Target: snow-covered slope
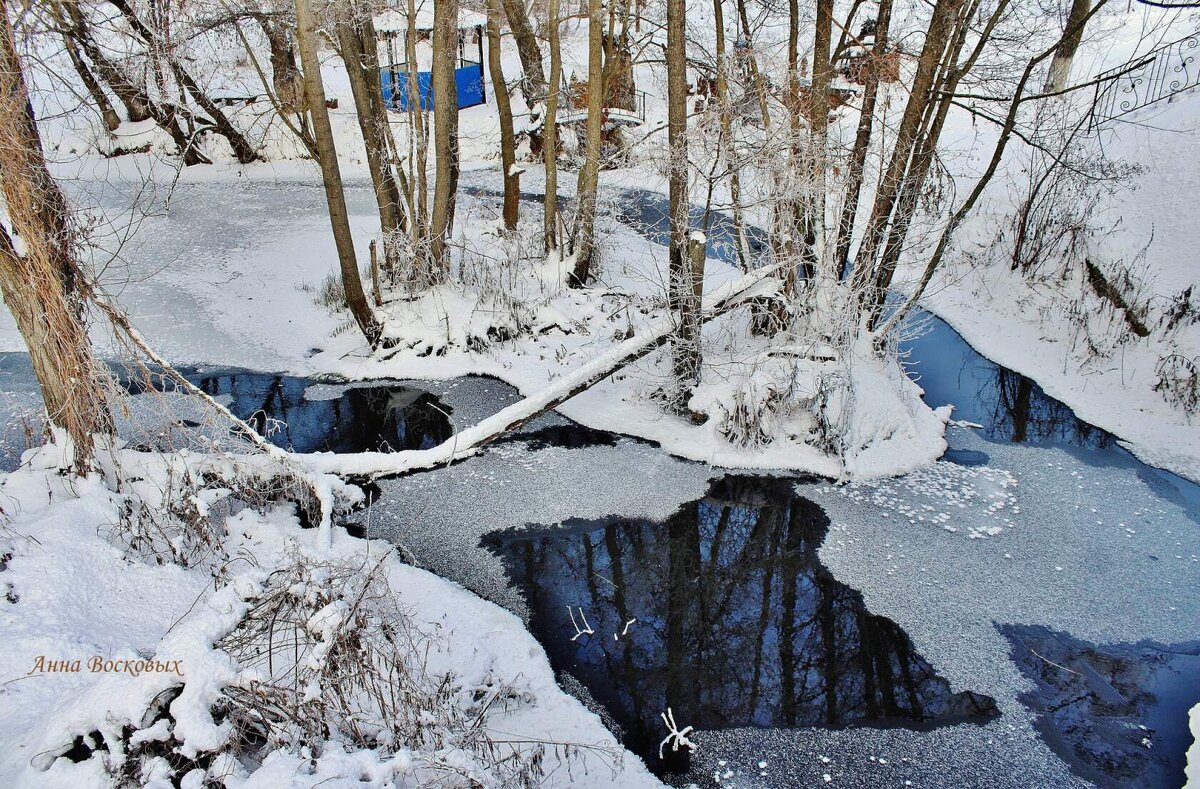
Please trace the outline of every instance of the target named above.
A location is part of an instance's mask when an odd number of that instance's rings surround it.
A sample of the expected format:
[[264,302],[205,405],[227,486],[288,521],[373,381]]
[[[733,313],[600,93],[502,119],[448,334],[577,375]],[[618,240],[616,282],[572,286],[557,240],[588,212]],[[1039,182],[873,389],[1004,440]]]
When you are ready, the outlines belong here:
[[[468,685],[493,677],[510,684],[517,696],[489,715],[491,736],[509,742],[546,743],[547,783],[554,786],[658,786],[639,759],[623,750],[597,717],[558,687],[544,651],[514,615],[438,577],[397,560],[389,544],[356,539],[337,529],[331,548],[323,547],[317,530],[300,528],[292,512],[282,509],[261,515],[247,509],[230,518],[225,550],[230,560],[215,583],[208,567],[186,568],[140,560],[119,545],[123,496],[111,492],[100,479],[65,479],[54,467],[52,449],[30,453],[22,470],[0,477],[0,506],[11,516],[0,535],[0,630],[4,635],[0,675],[0,786],[82,788],[112,785],[100,762],[122,770],[117,747],[123,726],[146,727],[142,716],[152,698],[181,682],[185,691],[170,704],[170,715],[145,732],[142,741],[171,737],[203,752],[219,742],[229,723],[216,723],[209,706],[219,701],[221,689],[255,676],[253,667],[240,665],[212,645],[246,613],[246,597],[276,570],[299,556],[365,567],[381,562],[382,576],[426,640],[425,666],[431,675],[460,677]],[[429,755],[401,749],[393,756],[333,740],[312,763],[296,752],[274,751],[254,773],[234,761],[217,759],[183,783],[198,786],[200,777],[242,789],[347,785],[369,775],[374,785],[414,786]],[[107,748],[80,762],[59,755],[77,738],[95,731],[107,740]],[[111,667],[151,660],[175,664],[179,671],[131,673],[119,668],[92,670],[93,657]],[[123,767],[151,786],[168,786],[153,760]],[[552,743],[582,746],[571,758]],[[126,472],[139,467],[133,456],[124,458]]]
[[1200,785],[1200,705],[1196,705],[1190,712],[1190,726],[1193,738],[1193,743],[1188,752],[1185,789],[1197,789]]
[[[1143,461],[1200,482],[1200,417],[1165,398],[1160,381],[1160,362],[1173,358],[1200,365],[1200,324],[1187,317],[1172,328],[1163,316],[1171,305],[1188,302],[1182,295],[1191,287],[1193,311],[1200,285],[1200,204],[1195,200],[1200,180],[1200,96],[1192,90],[1101,125],[1096,138],[1083,138],[1080,149],[1132,170],[1113,183],[1091,182],[1077,199],[1097,201],[1082,217],[1072,204],[1061,207],[1062,221],[1089,224],[1082,254],[1111,278],[1131,277],[1123,288],[1136,305],[1149,336],[1138,337],[1124,324],[1123,313],[1098,296],[1078,262],[1064,268],[1057,245],[1026,274],[1013,270],[1010,219],[1030,177],[1028,148],[1018,141],[1011,144],[1002,173],[989,187],[982,202],[956,235],[957,254],[943,266],[924,295],[923,304],[950,324],[983,355],[1037,381],[1047,393],[1069,405],[1081,419],[1112,433]],[[1157,45],[1196,30],[1192,19],[1151,9],[1102,15],[1074,66],[1073,81],[1085,82],[1100,71],[1137,59]],[[956,167],[960,183],[971,184],[994,132],[962,116],[953,119],[964,158]],[[1092,87],[1065,97],[1064,112],[1080,112],[1092,101]]]

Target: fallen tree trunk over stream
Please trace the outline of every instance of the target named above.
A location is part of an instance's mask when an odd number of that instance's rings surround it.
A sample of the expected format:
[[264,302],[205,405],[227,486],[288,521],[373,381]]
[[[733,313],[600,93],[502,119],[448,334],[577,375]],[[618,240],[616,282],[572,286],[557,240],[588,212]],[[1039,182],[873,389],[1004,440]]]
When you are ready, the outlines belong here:
[[[560,405],[667,342],[677,330],[673,315],[659,320],[640,333],[616,345],[604,354],[529,396],[470,427],[458,432],[442,443],[432,448],[391,453],[371,452],[348,454],[314,453],[292,455],[318,472],[370,478],[390,477],[441,466],[474,454],[482,447]],[[777,284],[774,276],[778,266],[768,266],[754,271],[706,296],[702,304],[701,322],[716,317],[753,298],[771,295]]]

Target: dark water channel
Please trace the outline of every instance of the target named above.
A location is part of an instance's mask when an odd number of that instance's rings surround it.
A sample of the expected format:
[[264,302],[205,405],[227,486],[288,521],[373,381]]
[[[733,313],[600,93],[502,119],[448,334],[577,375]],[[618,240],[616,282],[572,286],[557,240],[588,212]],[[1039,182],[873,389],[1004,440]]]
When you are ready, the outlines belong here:
[[243,370],[202,370],[182,367],[181,372],[206,393],[221,400],[234,415],[246,421],[277,446],[296,452],[327,452],[344,453],[428,449],[452,436],[451,409],[430,393],[415,387],[390,384],[346,387],[328,397],[310,397],[310,389],[319,382],[311,379]]
[[836,580],[816,555],[830,524],[819,506],[796,494],[792,480],[729,475],[712,485],[704,498],[685,504],[665,522],[617,519],[566,522],[552,529],[531,528],[488,536],[484,543],[501,557],[511,580],[527,595],[532,632],[545,647],[554,666],[582,683],[624,730],[624,742],[659,773],[687,771],[687,750],[658,752],[666,730],[659,714],[670,708],[679,724],[708,729],[746,726],[775,727],[866,725],[929,726],[947,722],[982,721],[996,715],[993,699],[967,691],[956,693],[916,651],[900,626],[867,610],[860,593]]
[[[908,374],[925,390],[924,399],[931,407],[954,404],[953,418],[980,426],[975,430],[991,443],[1029,445],[1056,445],[1088,465],[1130,468],[1164,499],[1181,506],[1192,520],[1200,524],[1200,485],[1167,471],[1144,464],[1119,445],[1116,437],[1078,418],[1068,406],[1046,394],[1034,380],[996,364],[979,354],[947,323],[925,312],[913,317],[921,332],[900,345]],[[966,465],[984,465],[989,459],[986,450],[956,448],[953,431],[948,437],[950,447],[941,460]]]
[[1022,696],[1021,701],[1039,714],[1036,725],[1044,740],[1078,775],[1102,787],[1179,787],[1185,783],[1186,754],[1192,740],[1185,722],[1191,706],[1200,700],[1200,643],[1170,646],[1155,643],[1096,645],[1038,626],[1005,626],[1000,629],[1012,644],[1012,658],[1036,687]]

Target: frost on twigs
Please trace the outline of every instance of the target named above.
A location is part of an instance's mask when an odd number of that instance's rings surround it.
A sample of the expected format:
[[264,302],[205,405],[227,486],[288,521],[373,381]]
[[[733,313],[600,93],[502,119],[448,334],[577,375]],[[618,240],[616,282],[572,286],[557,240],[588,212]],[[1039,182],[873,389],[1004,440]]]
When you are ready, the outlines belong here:
[[570,616],[572,624],[576,631],[575,635],[570,638],[572,642],[577,641],[581,636],[594,634],[594,630],[587,621],[583,609],[579,608],[579,615],[583,626],[576,622],[575,614],[570,606],[568,606],[568,612]]
[[[532,701],[528,693],[485,670],[470,678],[430,667],[429,656],[440,652],[440,633],[417,626],[388,581],[391,556],[320,560],[297,552],[286,557],[272,572],[244,575],[233,586],[246,607],[231,629],[213,643],[213,659],[235,669],[223,674],[217,694],[189,690],[189,683],[212,686],[211,679],[188,676],[153,702],[138,727],[107,748],[123,750],[119,759],[108,758],[132,784],[155,762],[165,758],[175,766],[206,768],[211,779],[215,766],[265,762],[273,753],[289,753],[314,762],[368,751],[373,771],[405,785],[474,786],[536,786],[543,775],[542,761],[549,746],[569,758],[576,745],[501,737],[490,730],[496,717]],[[178,721],[210,715],[216,732],[200,748]]]
[[[225,559],[224,541],[227,517],[246,507],[261,512],[290,504],[295,506],[302,521],[314,526],[321,518],[321,503],[315,500],[309,480],[298,475],[294,469],[257,454],[243,457],[197,454],[186,451],[156,454],[124,450],[101,455],[119,474],[120,515],[106,536],[144,561],[194,566],[205,563],[214,564]],[[362,493],[339,482],[330,482],[338,489],[336,508],[350,507]]]
[[1175,352],[1159,359],[1155,371],[1158,376],[1153,388],[1161,395],[1166,402],[1181,410],[1190,417],[1196,413],[1200,404],[1200,356],[1191,358]]
[[677,728],[672,709],[668,707],[667,711],[660,716],[668,730],[668,735],[659,745],[659,759],[664,758],[663,750],[665,746],[670,745],[672,752],[678,752],[680,746],[686,747],[691,752],[695,752],[697,746],[686,736],[694,730],[690,725],[681,730]]
[[578,310],[562,302],[578,300],[580,294],[568,292],[561,260],[542,258],[540,228],[524,223],[514,232],[498,230],[471,241],[462,239],[453,251],[451,271],[444,279],[417,286],[396,279],[385,285],[386,334],[391,356],[429,357],[465,352],[480,353],[498,345],[557,331],[570,334],[578,329]]

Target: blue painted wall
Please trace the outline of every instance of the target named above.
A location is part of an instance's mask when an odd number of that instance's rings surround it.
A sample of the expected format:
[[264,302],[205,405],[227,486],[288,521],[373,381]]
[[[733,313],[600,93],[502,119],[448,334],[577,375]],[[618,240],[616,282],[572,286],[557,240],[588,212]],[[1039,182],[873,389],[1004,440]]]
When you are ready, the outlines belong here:
[[[485,103],[482,64],[471,64],[455,69],[455,78],[458,107],[463,108],[475,106]],[[394,85],[391,72],[385,69],[380,72],[382,93],[388,108],[406,111],[409,106],[409,96],[408,73],[401,71],[396,72]],[[424,71],[416,73],[417,89],[420,106],[424,109],[431,108],[434,100],[431,89],[432,72]]]

